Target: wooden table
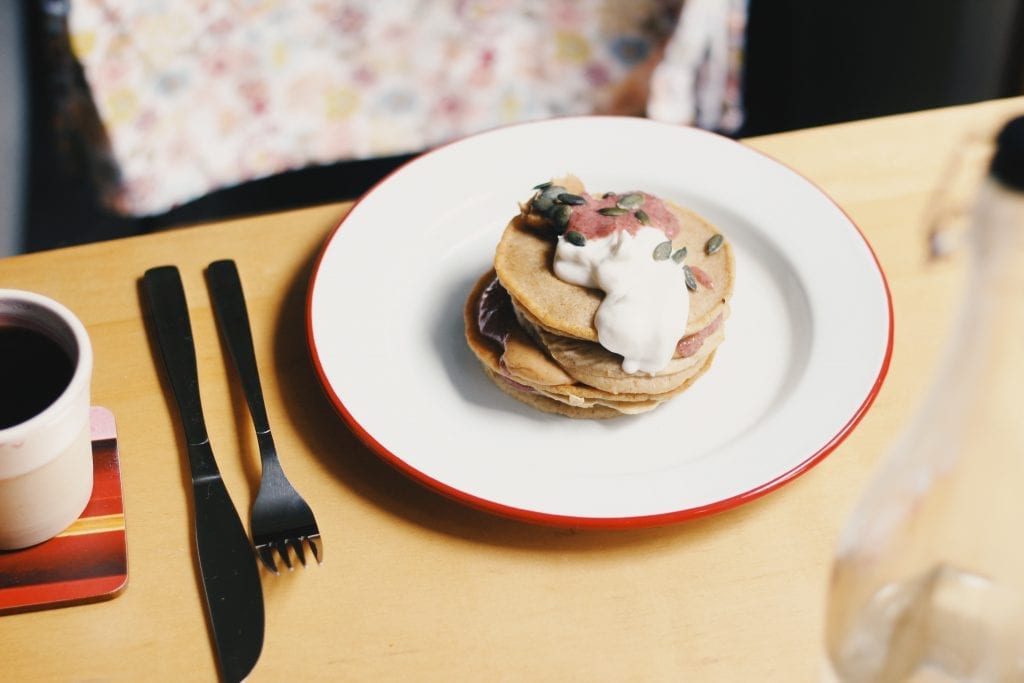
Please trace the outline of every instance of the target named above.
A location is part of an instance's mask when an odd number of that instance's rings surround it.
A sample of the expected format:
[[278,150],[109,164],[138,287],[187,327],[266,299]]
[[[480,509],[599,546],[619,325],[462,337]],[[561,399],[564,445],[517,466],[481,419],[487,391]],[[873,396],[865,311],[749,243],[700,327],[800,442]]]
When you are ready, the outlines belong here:
[[144,325],[137,280],[148,267],[174,262],[183,274],[197,342],[202,393],[211,436],[228,489],[246,519],[259,471],[254,439],[240,393],[230,384],[202,274],[214,258],[235,258],[245,282],[272,423],[288,474],[316,510],[325,541],[326,562],[286,576],[264,575],[267,624],[265,648],[251,681],[364,680],[582,680],[809,681],[817,678],[831,554],[844,519],[882,454],[927,386],[951,312],[949,303],[963,270],[962,259],[928,260],[926,234],[937,210],[969,200],[969,182],[937,204],[937,194],[954,157],[964,156],[961,178],[978,176],[987,150],[976,143],[1024,108],[1020,98],[764,137],[745,141],[809,177],[848,211],[875,249],[892,289],[896,323],[895,349],[888,378],[873,407],[856,430],[822,464],[772,494],[718,516],[662,528],[604,532],[538,527],[490,516],[445,499],[393,471],[353,437],[328,404],[310,366],[305,336],[304,301],[312,264],[320,245],[349,205],[332,205],[0,260],[0,286],[36,290],[68,304],[85,321],[96,349],[93,403],[111,408],[118,422],[129,550],[129,586],[122,595],[106,602],[0,617],[1,670],[4,680],[211,680],[216,674],[190,532],[190,509],[179,425]]

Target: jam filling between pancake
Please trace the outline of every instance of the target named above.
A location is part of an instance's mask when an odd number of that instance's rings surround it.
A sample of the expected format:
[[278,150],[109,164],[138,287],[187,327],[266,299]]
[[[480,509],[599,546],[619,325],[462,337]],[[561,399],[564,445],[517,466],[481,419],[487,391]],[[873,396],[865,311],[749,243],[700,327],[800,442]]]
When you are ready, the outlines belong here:
[[498,344],[504,349],[509,335],[517,323],[510,295],[495,276],[483,290],[479,299],[477,320],[479,329],[482,335]]

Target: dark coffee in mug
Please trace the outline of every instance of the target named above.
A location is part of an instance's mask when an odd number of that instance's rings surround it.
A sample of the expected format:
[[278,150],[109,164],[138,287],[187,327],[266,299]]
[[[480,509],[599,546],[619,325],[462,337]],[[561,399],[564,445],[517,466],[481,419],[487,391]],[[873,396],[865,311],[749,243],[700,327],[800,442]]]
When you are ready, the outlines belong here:
[[34,328],[15,323],[0,322],[0,430],[24,422],[43,411],[59,397],[70,383],[74,370],[74,362],[69,352],[50,336]]
[[17,550],[51,539],[69,526],[86,507],[93,490],[93,462],[91,441],[90,398],[93,352],[87,329],[72,311],[59,302],[37,293],[0,287],[0,550]]

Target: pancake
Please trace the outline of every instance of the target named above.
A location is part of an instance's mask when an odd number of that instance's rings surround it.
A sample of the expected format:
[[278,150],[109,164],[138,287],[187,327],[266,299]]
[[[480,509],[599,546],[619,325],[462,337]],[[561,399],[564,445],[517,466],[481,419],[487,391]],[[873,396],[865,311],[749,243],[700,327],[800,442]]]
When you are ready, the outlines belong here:
[[687,360],[688,366],[678,373],[660,376],[658,380],[668,380],[664,389],[657,391],[607,391],[599,387],[576,381],[561,368],[531,336],[514,327],[510,329],[504,344],[500,344],[482,333],[479,321],[480,300],[484,292],[496,280],[493,269],[478,280],[464,306],[464,326],[467,343],[482,364],[489,378],[508,394],[539,409],[574,417],[606,418],[624,414],[635,414],[651,410],[684,390],[710,367],[715,349],[704,349]]
[[[556,242],[543,232],[531,227],[521,213],[512,219],[505,229],[495,254],[494,267],[502,284],[513,298],[544,327],[557,334],[595,342],[598,338],[594,317],[604,295],[598,290],[581,287],[560,280],[552,270]],[[705,272],[714,288],[701,286],[690,296],[690,313],[685,334],[690,334],[704,328],[722,312],[722,307],[732,295],[734,276],[734,260],[731,245],[726,241],[718,252],[710,256],[704,253],[704,244],[719,231],[710,223],[693,211],[665,202],[667,206],[679,219],[681,231],[672,241],[674,249],[688,247],[686,264]]]
[[715,350],[724,338],[724,331],[720,326],[702,345],[698,352],[688,357],[674,359],[664,371],[654,376],[639,373],[630,375],[621,371],[621,357],[609,352],[596,343],[541,333],[544,344],[556,364],[576,381],[612,394],[662,394],[683,385]]
[[536,393],[527,393],[512,386],[499,374],[489,368],[485,367],[485,373],[500,389],[513,398],[544,412],[559,414],[568,417],[580,419],[606,419],[620,416],[624,413],[617,410],[603,406],[594,406],[585,408],[568,405]]
[[692,353],[685,356],[677,354],[664,369],[653,375],[638,373],[631,374],[623,371],[621,366],[622,358],[606,349],[597,343],[559,335],[543,327],[513,300],[519,324],[547,353],[552,365],[575,380],[612,393],[661,393],[682,384],[688,376],[687,371],[697,365],[724,340],[724,321],[730,310],[724,303],[720,310],[720,318],[716,318],[706,327],[696,331],[691,335],[706,335],[702,341],[696,339]]
[[[571,176],[554,181],[555,187],[542,186],[507,225],[495,251],[494,268],[479,279],[466,301],[464,315],[466,341],[481,363],[487,376],[505,393],[540,410],[576,418],[606,418],[649,411],[682,392],[707,371],[725,337],[724,324],[729,315],[735,268],[731,246],[711,223],[693,211],[640,192],[587,196],[579,180]],[[670,315],[688,305],[684,333],[677,343],[660,331],[658,361],[629,368],[643,371],[625,372],[623,357],[600,345],[594,319],[604,299],[603,291],[567,282],[554,275],[553,266],[557,242],[564,240],[569,250],[620,230],[645,236],[646,244],[657,244],[653,259],[667,261],[669,253],[686,275],[666,275],[677,271],[633,265],[630,273],[669,278],[650,290],[635,290],[633,281],[618,292],[633,292],[634,302],[651,302],[647,296],[668,292],[662,308]],[[612,254],[599,249],[625,249],[628,242],[593,242],[598,251],[579,253]],[[673,238],[660,245],[648,226],[655,226]],[[586,268],[606,268],[604,259],[624,256],[597,256]],[[673,335],[683,328],[681,314],[674,315]],[[675,354],[663,367],[661,359],[671,352],[675,342]],[[668,288],[675,282],[686,288],[682,294]]]

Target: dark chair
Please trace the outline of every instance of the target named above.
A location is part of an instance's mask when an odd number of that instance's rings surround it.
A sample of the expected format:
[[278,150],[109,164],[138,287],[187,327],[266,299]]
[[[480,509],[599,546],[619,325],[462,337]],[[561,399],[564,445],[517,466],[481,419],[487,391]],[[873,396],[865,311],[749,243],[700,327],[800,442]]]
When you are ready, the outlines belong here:
[[[744,91],[748,121],[739,134],[746,136],[1019,94],[1024,84],[1023,0],[862,0],[856,3],[826,3],[819,0],[750,0]],[[23,186],[27,202],[22,215],[22,250],[30,251],[142,233],[156,229],[354,198],[406,160],[410,155],[308,168],[214,192],[161,215],[137,218],[114,215],[99,203],[81,137],[67,124],[69,112],[56,107],[71,102],[78,120],[90,113],[98,121],[87,97],[66,97],[70,93],[87,94],[84,78],[69,50],[65,23],[70,0],[37,0],[25,3],[4,3],[4,10],[16,14],[25,38],[22,65],[28,75],[30,135],[27,184],[7,178],[6,196],[15,196]],[[0,143],[7,145],[22,139],[16,124],[3,126]],[[13,106],[6,96],[0,106]]]

